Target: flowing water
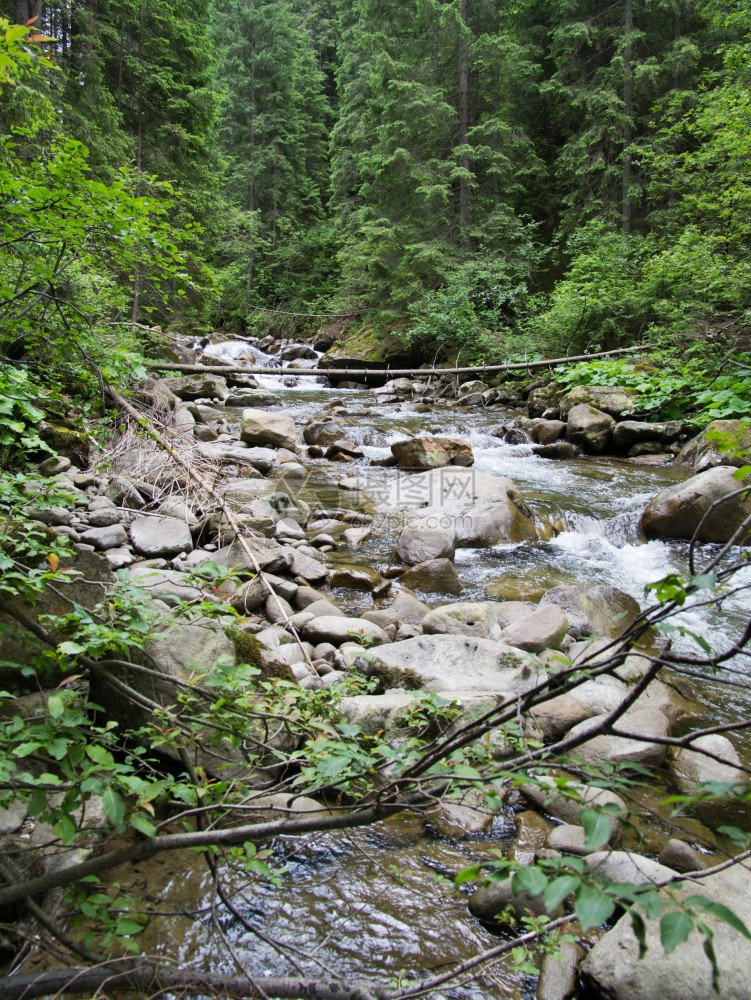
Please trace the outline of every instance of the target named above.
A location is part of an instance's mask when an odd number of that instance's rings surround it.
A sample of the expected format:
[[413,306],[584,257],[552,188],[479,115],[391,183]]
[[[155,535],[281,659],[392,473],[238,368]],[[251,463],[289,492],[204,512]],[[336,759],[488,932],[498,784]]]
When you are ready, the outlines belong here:
[[[341,477],[366,473],[387,483],[402,474],[397,470],[370,467],[370,459],[388,457],[391,443],[409,435],[431,433],[461,437],[471,442],[477,470],[513,479],[538,516],[557,527],[549,541],[456,552],[456,567],[464,587],[461,600],[486,599],[488,595],[537,600],[545,590],[560,583],[609,584],[626,591],[644,606],[649,602],[645,587],[671,573],[686,573],[687,544],[642,540],[637,521],[649,498],[684,476],[671,468],[640,466],[609,458],[558,462],[534,457],[529,446],[505,444],[489,431],[512,416],[500,412],[432,405],[428,412],[418,412],[412,403],[380,405],[371,390],[334,390],[315,383],[315,378],[281,373],[257,377],[258,383],[282,396],[284,412],[294,417],[299,427],[322,416],[337,401],[345,411],[334,414],[366,456],[349,465],[306,459],[307,480],[299,486],[300,496],[316,510],[356,506],[356,497],[336,486]],[[290,844],[282,839],[275,844],[275,856],[287,866],[279,889],[257,880],[237,901],[247,920],[265,934],[296,946],[346,976],[384,975],[395,982],[412,975],[438,974],[450,962],[465,960],[498,943],[498,939],[469,916],[465,897],[447,881],[459,869],[486,858],[490,848],[506,846],[514,838],[511,814],[500,813],[491,835],[452,843],[440,838],[416,818],[400,818],[367,831],[319,835]],[[164,900],[195,898],[197,914],[172,938],[161,929],[160,946],[177,949],[181,961],[218,954],[220,943],[209,910],[210,878],[196,870],[173,879],[174,893],[160,894]],[[718,649],[751,613],[748,589],[727,600],[721,610],[692,607],[683,612],[682,622]],[[534,983],[505,963],[481,979],[431,993],[432,1000],[534,997]],[[223,928],[241,964],[256,974],[293,972],[270,947],[233,921],[222,918]],[[371,537],[354,551],[342,546],[330,560],[387,567],[394,559],[395,530],[385,517],[376,515]],[[725,688],[719,696],[709,686],[703,691],[709,717],[722,723],[749,713],[751,700],[745,692]],[[210,346],[207,352],[226,360],[252,356],[255,363],[269,364],[273,359],[245,343],[227,342]],[[355,615],[374,603],[370,595],[340,589],[331,597]],[[223,408],[230,426],[239,422],[239,411]],[[431,604],[446,600],[437,594],[419,594]],[[314,960],[300,959],[304,971],[315,971]],[[741,747],[749,759],[751,747]]]

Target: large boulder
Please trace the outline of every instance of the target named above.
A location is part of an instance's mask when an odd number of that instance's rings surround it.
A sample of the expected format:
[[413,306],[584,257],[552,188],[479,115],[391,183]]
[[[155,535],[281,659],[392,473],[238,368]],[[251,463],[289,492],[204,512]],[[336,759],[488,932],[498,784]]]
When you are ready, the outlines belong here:
[[[632,764],[649,767],[660,767],[664,762],[666,754],[666,744],[652,740],[663,740],[670,735],[668,719],[658,708],[650,707],[630,709],[615,723],[618,729],[629,734],[635,738],[605,734],[595,736],[572,751],[572,755],[588,764],[615,764],[623,767]],[[569,731],[569,737],[581,736],[598,726],[597,717],[580,722]]]
[[500,629],[484,604],[472,602],[464,602],[444,605],[429,612],[422,621],[424,633],[429,635],[442,634],[473,636],[483,638],[497,638]]
[[425,470],[450,466],[470,467],[474,462],[474,456],[470,444],[460,439],[424,436],[412,438],[392,444],[391,451],[401,469],[408,470]]
[[416,598],[408,591],[404,590],[399,593],[387,608],[363,611],[362,617],[384,628],[391,624],[400,625],[404,623],[416,625],[421,624],[425,617],[430,612],[428,606]]
[[546,592],[540,602],[541,607],[553,604],[557,606],[564,612],[568,622],[568,631],[575,637],[594,635],[601,635],[614,638],[623,633],[633,622],[640,612],[639,604],[634,598],[614,587],[602,584],[589,589],[574,585],[561,585]]
[[748,783],[750,777],[741,767],[740,757],[730,740],[721,734],[709,734],[695,738],[690,747],[680,748],[675,754],[671,762],[673,773],[677,783],[683,791],[692,794],[698,784],[708,782]]
[[[705,430],[688,442],[675,459],[675,466],[696,473],[721,465],[740,467],[748,462],[748,457],[751,452],[751,426],[739,420],[715,420],[709,424]],[[734,443],[729,449],[722,438]],[[721,440],[713,440],[719,435]]]
[[326,447],[333,444],[337,441],[346,437],[346,430],[342,424],[334,420],[329,420],[313,421],[306,425],[303,431],[303,438],[306,444],[311,445],[318,445]]
[[419,678],[421,686],[430,691],[468,691],[477,690],[494,693],[502,697],[515,697],[546,681],[546,672],[536,657],[493,640],[457,635],[442,634],[419,636],[379,648],[374,654],[373,671],[382,678],[389,678],[389,687],[406,686],[404,680]]
[[566,441],[573,445],[577,445],[589,454],[598,454],[604,451],[610,442],[615,424],[614,418],[605,412],[586,404],[577,404],[568,413],[568,420],[566,428]]
[[296,438],[295,423],[293,418],[281,413],[273,413],[259,409],[249,408],[242,411],[240,437],[246,444],[279,448],[286,448],[292,451],[296,450]]
[[191,401],[199,399],[216,399],[222,401],[226,399],[230,391],[225,379],[221,376],[197,373],[168,380],[168,387],[180,400]]
[[636,408],[638,400],[638,394],[636,390],[631,388],[618,386],[579,386],[565,394],[560,401],[560,409],[561,419],[566,419],[572,409],[579,405],[585,405],[593,407],[617,419]]
[[131,543],[137,553],[148,558],[170,558],[182,552],[192,552],[193,544],[190,529],[186,521],[171,517],[136,517],[129,528]]
[[658,422],[652,423],[641,421],[628,420],[617,423],[613,431],[613,444],[620,451],[628,451],[632,446],[645,442],[658,442],[663,445],[672,443],[678,439],[682,433],[683,425],[681,421]]
[[[699,528],[697,539],[703,542],[728,542],[751,513],[751,498],[734,495],[743,485],[735,478],[733,468],[718,465],[694,476],[684,482],[667,488],[650,501],[640,518],[640,526],[649,539],[691,539]],[[748,533],[740,540],[740,544],[748,544],[751,537]],[[718,505],[708,513],[714,504]]]
[[534,653],[538,653],[545,649],[557,649],[568,631],[568,620],[560,607],[554,604],[547,604],[524,616],[517,619],[507,626],[501,634],[501,640],[509,645]]
[[[583,963],[581,970],[585,982],[595,995],[614,1000],[704,1000],[711,997],[721,1000],[746,1000],[749,996],[749,961],[751,957],[751,944],[741,932],[717,916],[702,913],[701,920],[713,934],[713,948],[719,973],[718,990],[714,989],[713,967],[704,949],[704,935],[697,930],[667,955],[662,946],[659,921],[645,918],[644,953],[629,914],[625,915],[594,946]],[[711,876],[706,876],[678,891],[678,903],[689,894],[698,894],[729,909],[747,926],[751,926],[751,871],[744,862]],[[624,863],[614,870],[605,869],[604,874],[617,882],[662,881],[677,873],[645,858],[639,859],[641,869],[651,866],[648,877],[632,871],[634,855],[624,855]],[[602,855],[590,855],[587,859],[588,866],[594,865]],[[665,892],[666,912],[678,909],[672,905]]]

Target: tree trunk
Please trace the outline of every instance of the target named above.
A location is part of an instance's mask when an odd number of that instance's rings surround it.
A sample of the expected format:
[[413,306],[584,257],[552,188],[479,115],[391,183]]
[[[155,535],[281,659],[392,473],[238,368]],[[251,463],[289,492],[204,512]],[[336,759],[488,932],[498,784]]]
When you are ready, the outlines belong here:
[[624,104],[623,151],[622,196],[622,228],[624,235],[631,232],[632,215],[630,198],[631,194],[632,160],[630,148],[633,136],[633,102],[631,61],[633,52],[632,40],[633,26],[633,17],[632,0],[625,0],[625,41],[623,54],[624,74],[623,94]]
[[[459,46],[459,145],[465,148],[468,142],[469,120],[469,45],[466,32],[468,11],[468,0],[460,0],[460,15],[462,30]],[[470,189],[468,173],[470,168],[469,157],[463,152],[460,158],[460,165],[462,169],[462,175],[459,180],[459,198],[460,224],[462,232],[462,243],[467,245],[469,241],[470,213]]]
[[[252,53],[250,79],[249,165],[248,206],[251,213],[255,212],[255,159],[256,99],[256,71],[255,48],[255,27],[253,27],[250,43]],[[251,241],[248,265],[246,291],[248,297],[252,295],[254,276],[254,237],[251,232]]]

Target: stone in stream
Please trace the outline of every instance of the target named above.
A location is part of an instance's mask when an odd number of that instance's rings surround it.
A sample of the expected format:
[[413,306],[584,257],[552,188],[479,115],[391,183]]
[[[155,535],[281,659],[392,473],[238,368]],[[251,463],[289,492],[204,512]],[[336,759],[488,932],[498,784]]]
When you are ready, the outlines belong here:
[[531,714],[542,731],[545,743],[552,743],[557,741],[579,723],[597,714],[595,709],[572,695],[562,694],[532,707]]
[[568,631],[575,637],[591,635],[603,635],[615,638],[626,630],[640,613],[639,603],[633,598],[617,588],[605,585],[598,585],[589,589],[574,585],[562,585],[548,590],[540,600],[540,607],[552,604],[556,605],[564,612],[568,622]]
[[[559,405],[563,394],[561,390],[556,384],[552,383],[538,387],[529,392],[527,399],[527,410],[530,418],[537,418],[550,409],[555,409],[556,413],[559,412]],[[508,390],[504,390],[501,402],[512,402],[515,400],[506,398],[514,394]]]
[[314,618],[303,627],[302,636],[315,644],[326,641],[338,646],[357,637],[365,638],[374,645],[378,645],[389,642],[388,637],[384,631],[372,623],[362,619],[345,617],[337,615],[327,615]]
[[588,405],[580,404],[572,408],[568,413],[568,420],[566,428],[566,439],[568,443],[579,446],[586,452],[592,454],[598,454],[604,451],[610,443],[615,422],[614,418],[600,410]]
[[556,443],[565,435],[566,425],[563,421],[557,420],[547,420],[539,419],[534,424],[530,432],[531,439],[535,444],[544,445],[550,445]]
[[458,635],[442,634],[438,635],[425,635],[380,647],[375,654],[371,670],[391,687],[404,686],[400,681],[418,678],[424,689],[438,692],[455,691],[480,691],[508,697],[515,697],[544,682],[547,676],[541,663],[534,656],[492,640]]
[[[717,466],[740,466],[748,463],[748,455],[751,451],[751,427],[742,420],[714,420],[701,433],[689,441],[675,459],[675,466],[696,474]],[[712,439],[717,433],[736,443],[730,450],[722,449],[722,443]]]
[[535,610],[531,614],[518,618],[504,629],[500,637],[501,641],[529,652],[538,653],[545,649],[557,649],[568,631],[569,623],[561,608],[556,605],[549,604]]
[[362,617],[384,628],[391,624],[401,625],[405,623],[416,625],[421,623],[431,609],[408,591],[402,590],[394,599],[389,608],[368,610],[363,613]]
[[570,1000],[578,994],[578,967],[587,952],[574,941],[564,941],[556,943],[555,952],[544,954],[541,962],[535,1000]]
[[[640,519],[640,527],[649,539],[691,539],[698,530],[697,539],[703,542],[728,542],[751,514],[751,501],[747,495],[736,495],[743,485],[735,476],[732,467],[719,466],[698,474],[683,482],[667,488],[650,501]],[[750,544],[751,532],[747,532],[740,540],[740,544]]]
[[621,418],[625,413],[635,410],[638,402],[638,392],[632,388],[617,386],[578,386],[567,393],[560,399],[560,414],[562,419],[566,420],[573,408],[579,405],[585,405],[595,408],[616,419]]
[[475,636],[482,638],[497,638],[501,631],[485,604],[465,602],[442,606],[430,611],[422,620],[423,630],[426,635],[448,634],[453,635]]
[[450,559],[442,558],[429,560],[412,567],[399,577],[399,583],[406,588],[427,593],[459,594],[463,588],[453,564]]
[[[713,933],[713,945],[719,976],[719,992],[714,991],[712,965],[704,950],[704,935],[697,930],[667,955],[662,945],[659,919],[644,919],[646,953],[642,952],[629,915],[624,916],[594,946],[582,964],[581,971],[585,985],[597,995],[618,1000],[705,1000],[713,996],[721,1000],[746,1000],[749,996],[749,961],[751,957],[751,944],[741,932],[717,916],[701,913],[701,919]],[[677,891],[677,902],[691,894],[698,894],[727,908],[747,926],[751,926],[751,872],[746,861],[711,876],[703,876],[696,884],[688,883]],[[621,855],[617,852],[611,856],[595,854],[586,859],[587,867],[595,867],[613,881],[634,883],[666,880],[678,874],[671,869],[634,855]],[[672,909],[667,893],[663,893],[668,912]]]
[[198,373],[169,379],[167,384],[172,393],[185,402],[200,399],[216,399],[224,401],[229,394],[229,388],[224,377]]
[[224,402],[226,406],[235,407],[248,407],[252,408],[263,407],[281,403],[281,397],[267,390],[256,388],[239,388],[233,390],[227,397]]
[[547,444],[534,445],[532,449],[533,454],[542,458],[554,460],[572,460],[580,456],[581,450],[578,446],[567,441],[557,441],[553,443]]
[[[663,743],[651,741],[664,739],[670,736],[669,721],[664,713],[653,707],[636,708],[626,712],[617,722],[617,728],[638,738],[634,739],[608,734],[598,735],[572,750],[572,755],[588,764],[614,764],[626,767],[631,764],[647,767],[660,767],[665,761],[667,747]],[[580,736],[597,727],[599,720],[595,717],[578,723],[567,734],[572,737]]]
[[512,921],[520,921],[531,913],[537,917],[547,912],[543,892],[533,898],[524,892],[515,894],[512,889],[512,881],[509,877],[503,881],[491,883],[475,891],[469,899],[468,904],[470,913],[478,919],[490,924],[509,924],[509,919],[501,914],[510,906],[513,914]]
[[[250,536],[244,538],[243,543],[236,540],[229,545],[218,549],[214,554],[213,560],[219,565],[238,572],[255,573],[258,568],[272,572],[279,571],[290,567],[292,561],[291,550],[282,547],[275,540]],[[250,550],[252,557],[248,555],[246,548]]]
[[331,588],[342,587],[349,589],[370,592],[384,581],[381,576],[376,570],[366,566],[341,564],[332,570],[329,581]]
[[391,444],[391,451],[401,469],[408,470],[424,470],[449,466],[469,467],[475,462],[470,442],[454,438],[421,436]]
[[242,411],[240,437],[243,442],[252,445],[266,446],[274,448],[282,447],[294,451],[296,447],[296,432],[294,419],[282,413],[274,413],[259,409],[249,408]]
[[295,343],[283,348],[281,352],[281,359],[285,361],[292,361],[300,359],[312,360],[316,360],[318,356],[315,350],[307,344]]
[[[669,444],[677,440],[683,431],[683,423],[679,421],[660,422],[651,423],[643,421],[626,420],[618,423],[613,432],[613,444],[618,450],[627,451],[635,445],[645,442],[658,442],[662,445]],[[665,451],[661,446],[658,451]]]
[[611,826],[611,842],[617,840],[621,830],[620,818],[625,817],[628,811],[626,804],[619,796],[612,792],[573,781],[569,781],[564,788],[558,788],[552,776],[542,776],[534,783],[523,783],[520,787],[521,794],[534,808],[554,818],[573,825],[579,825],[582,811],[586,809],[599,809],[615,807],[615,813],[608,811],[606,815]]
[[396,548],[397,557],[403,562],[409,565],[415,565],[434,559],[446,558],[453,559],[456,545],[456,533],[452,525],[444,527],[429,527],[422,523],[414,525],[409,525],[401,531]]
[[131,524],[129,529],[131,542],[136,552],[148,558],[155,558],[159,557],[170,558],[182,552],[190,552],[194,548],[190,530],[185,521],[172,517],[137,517]]
[[346,430],[342,424],[333,420],[323,420],[319,421],[314,421],[306,425],[303,431],[303,439],[307,445],[322,446],[326,447],[332,444],[337,440],[346,438]]
[[682,790],[691,794],[699,783],[708,782],[748,783],[750,775],[740,768],[741,761],[736,749],[728,738],[720,734],[707,734],[692,741],[691,748],[680,748],[675,754],[671,762],[674,777]]
[[681,873],[700,871],[705,867],[705,860],[702,854],[681,840],[672,837],[665,844],[658,857],[658,862]]

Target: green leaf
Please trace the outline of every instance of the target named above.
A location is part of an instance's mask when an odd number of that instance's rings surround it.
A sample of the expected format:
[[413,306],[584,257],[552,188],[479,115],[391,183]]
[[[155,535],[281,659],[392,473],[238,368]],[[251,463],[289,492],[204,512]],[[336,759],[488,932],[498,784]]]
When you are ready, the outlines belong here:
[[663,948],[666,954],[672,953],[676,947],[686,941],[694,928],[694,921],[688,914],[682,911],[673,911],[660,918],[660,935]]
[[481,869],[479,865],[472,865],[458,872],[454,880],[455,886],[459,886],[467,882],[475,879],[479,876]]
[[709,900],[701,896],[690,896],[684,902],[686,906],[700,906],[705,913],[712,915],[724,921],[749,940],[751,940],[751,933],[743,920],[736,915],[733,911],[723,904]]
[[62,642],[57,648],[59,653],[66,655],[78,655],[86,652],[86,647],[81,645],[71,640]]
[[73,840],[77,830],[76,826],[70,816],[65,815],[60,817],[54,825],[55,832],[62,842],[66,846],[71,844]]
[[608,842],[612,834],[612,820],[607,816],[599,812],[589,809],[583,809],[580,815],[581,822],[586,834],[584,846],[584,851],[588,853],[594,852],[600,847]]
[[86,754],[93,762],[107,768],[113,768],[115,764],[115,760],[111,753],[99,744],[92,744],[86,747]]
[[108,786],[103,793],[103,805],[108,816],[118,830],[122,830],[126,809],[125,802],[118,792]]
[[51,695],[48,700],[48,710],[50,715],[53,719],[57,719],[61,718],[64,712],[64,704],[62,698],[58,695]]
[[646,926],[640,914],[633,910],[631,912],[632,927],[639,946],[639,959],[642,960],[647,951],[646,940]]
[[130,817],[130,823],[132,827],[142,833],[149,838],[153,838],[157,836],[157,832],[156,828],[143,813],[136,813]]
[[539,895],[545,891],[548,881],[546,875],[538,868],[534,866],[525,867],[514,873],[512,880],[512,890],[515,895],[524,893],[533,898]]
[[565,898],[576,892],[581,884],[581,878],[571,875],[562,875],[549,883],[545,890],[545,904],[547,912],[552,914]]
[[576,894],[575,903],[575,910],[577,918],[583,930],[600,926],[611,916],[615,909],[615,905],[612,899],[600,890],[590,886],[582,885]]

